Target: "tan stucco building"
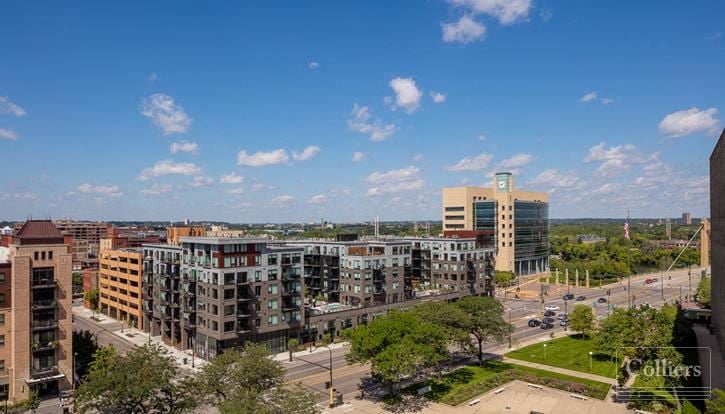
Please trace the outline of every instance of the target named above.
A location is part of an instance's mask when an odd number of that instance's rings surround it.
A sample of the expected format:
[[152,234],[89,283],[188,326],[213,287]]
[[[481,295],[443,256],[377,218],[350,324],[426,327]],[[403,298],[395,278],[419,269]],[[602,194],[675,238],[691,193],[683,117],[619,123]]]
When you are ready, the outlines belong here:
[[548,238],[549,218],[549,195],[545,192],[532,192],[516,190],[514,184],[514,177],[509,173],[498,173],[494,175],[492,188],[468,186],[444,188],[442,194],[442,218],[444,234],[451,234],[462,231],[478,231],[492,238],[497,249],[495,265],[496,270],[512,271],[519,275],[531,274],[545,271],[548,267],[549,242]]
[[27,399],[32,388],[42,397],[56,395],[59,391],[71,389],[72,364],[72,257],[61,233],[50,220],[29,220],[19,229],[8,247],[8,258],[10,277],[3,276],[4,282],[9,284],[10,289],[4,290],[2,301],[11,305],[2,310],[0,329],[0,363],[3,367],[0,376],[0,386],[11,403]]
[[202,226],[172,226],[167,228],[167,244],[177,245],[181,244],[180,239],[182,237],[204,237],[206,234],[206,229]]
[[142,296],[143,254],[141,249],[119,249],[117,250],[101,250],[99,272],[99,306],[101,313],[118,320],[125,322],[127,325],[142,329],[143,325]]

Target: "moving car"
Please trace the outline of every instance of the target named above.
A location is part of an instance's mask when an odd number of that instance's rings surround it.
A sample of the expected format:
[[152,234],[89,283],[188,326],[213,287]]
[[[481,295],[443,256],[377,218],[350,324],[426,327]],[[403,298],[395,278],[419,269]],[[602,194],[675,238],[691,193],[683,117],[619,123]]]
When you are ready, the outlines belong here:
[[563,320],[561,321],[560,322],[560,326],[566,326],[570,323],[569,322],[568,320]]
[[568,314],[566,313],[561,313],[558,315],[558,319],[560,320],[564,319],[568,319]]
[[586,300],[586,296],[580,295],[582,296],[579,296],[575,299],[578,301],[582,301]]
[[542,323],[552,324],[556,321],[552,318],[548,317],[542,319]]
[[540,320],[536,319],[532,319],[528,321],[528,326],[531,327],[536,327],[540,325],[541,325],[542,322]]
[[563,300],[570,300],[574,299],[574,294],[570,293],[568,293],[563,296]]
[[556,311],[560,310],[560,307],[556,305],[547,305],[545,308],[546,311]]
[[553,324],[549,323],[542,323],[540,326],[541,329],[551,329],[555,326]]
[[607,302],[607,298],[603,297],[601,297],[596,301],[599,303],[605,303]]
[[556,312],[548,310],[544,312],[544,316],[547,317],[555,316],[556,314]]

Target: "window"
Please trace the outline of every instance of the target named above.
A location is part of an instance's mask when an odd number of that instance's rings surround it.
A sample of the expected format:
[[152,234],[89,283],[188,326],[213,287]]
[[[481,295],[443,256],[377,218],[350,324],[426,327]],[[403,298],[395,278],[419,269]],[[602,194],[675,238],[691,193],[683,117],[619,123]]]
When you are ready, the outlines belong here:
[[0,335],[0,346],[3,346],[4,348],[5,342],[5,337],[4,335]]
[[278,262],[278,255],[274,254],[276,255],[268,255],[268,257],[267,261],[268,265],[276,265]]
[[34,260],[39,260],[39,252],[35,251],[37,252],[34,252]]
[[278,309],[278,302],[275,298],[275,300],[269,300],[268,303],[268,309]]
[[49,251],[48,254],[48,260],[52,260],[53,258],[53,251]]
[[262,272],[258,270],[256,271],[255,272],[255,282],[257,282],[261,281],[261,276]]
[[233,289],[225,289],[224,292],[224,298],[225,300],[234,299],[235,297],[235,290]]
[[218,331],[218,322],[213,320],[211,322],[211,329],[214,331]]
[[0,293],[0,305],[1,305],[5,304],[5,293]]
[[504,205],[500,206],[502,207],[502,211],[505,211],[505,206]]
[[276,315],[272,315],[268,316],[268,325],[270,325],[270,326],[278,324],[278,316]]
[[278,286],[276,285],[269,285],[268,288],[268,293],[276,295],[278,292]]
[[4,326],[5,322],[5,314],[3,313],[1,314],[0,315],[0,326]]
[[42,252],[41,253],[41,260],[46,260],[46,252],[44,251]]
[[0,272],[0,284],[4,284],[5,282],[5,280],[6,276],[4,272]]
[[234,331],[234,325],[235,325],[234,321],[229,321],[224,323],[224,332],[229,332]]

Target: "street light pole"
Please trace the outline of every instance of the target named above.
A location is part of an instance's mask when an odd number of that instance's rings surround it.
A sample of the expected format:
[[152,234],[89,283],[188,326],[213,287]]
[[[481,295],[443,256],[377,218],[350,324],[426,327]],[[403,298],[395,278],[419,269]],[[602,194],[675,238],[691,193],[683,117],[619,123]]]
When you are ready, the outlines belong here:
[[329,407],[333,407],[334,406],[333,393],[333,368],[332,351],[329,345],[324,346],[328,349],[329,353],[329,357],[330,365],[329,369],[330,379],[330,383],[329,394],[330,396]]
[[[512,329],[509,329],[509,348],[512,348]],[[511,324],[512,316],[511,318],[512,312],[510,307],[509,309],[509,325],[511,325]]]
[[591,351],[589,351],[590,367],[590,373],[592,370],[592,360],[593,352]]
[[73,354],[72,369],[72,391],[75,391],[75,381],[76,363],[76,359],[78,355],[78,352],[74,352]]
[[689,287],[689,292],[688,294],[691,298],[692,294],[692,280],[691,265],[688,265],[688,269]]
[[568,323],[568,300],[566,300],[564,301],[565,305],[565,310],[564,315],[567,319],[565,322],[564,326],[564,330],[567,331]]
[[543,344],[544,350],[544,359],[546,362],[546,352],[547,344],[545,343]]

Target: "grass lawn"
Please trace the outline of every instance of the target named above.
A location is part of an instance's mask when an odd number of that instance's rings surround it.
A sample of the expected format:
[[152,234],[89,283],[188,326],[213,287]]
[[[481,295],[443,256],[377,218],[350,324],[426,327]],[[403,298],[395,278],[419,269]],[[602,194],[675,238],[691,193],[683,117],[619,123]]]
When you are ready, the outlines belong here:
[[464,367],[443,376],[440,380],[433,379],[414,385],[401,391],[405,394],[416,394],[418,389],[426,385],[430,385],[432,390],[426,396],[435,401],[451,405],[458,405],[481,394],[503,385],[515,379],[588,395],[595,398],[604,399],[610,388],[609,384],[599,382],[518,365],[494,361],[487,361],[483,367],[475,366]]
[[[617,363],[610,361],[610,355],[597,353],[593,340],[584,338],[578,335],[563,337],[545,342],[547,346],[545,351],[542,343],[532,345],[504,354],[510,358],[588,373],[599,375],[610,378],[616,378]],[[590,370],[589,351],[594,352],[592,359],[592,369]],[[546,351],[546,357],[543,356]]]

